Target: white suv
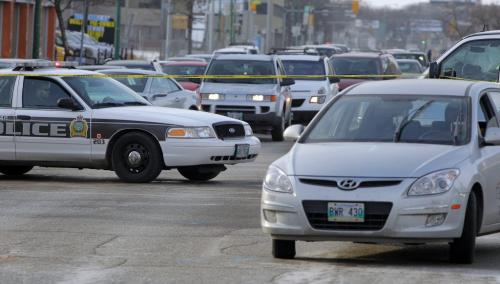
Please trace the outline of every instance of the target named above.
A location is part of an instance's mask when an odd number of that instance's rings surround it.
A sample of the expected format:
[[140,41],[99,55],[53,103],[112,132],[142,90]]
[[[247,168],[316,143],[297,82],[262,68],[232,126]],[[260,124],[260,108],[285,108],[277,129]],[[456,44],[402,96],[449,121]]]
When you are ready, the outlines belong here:
[[292,122],[308,124],[320,109],[338,93],[339,87],[338,85],[339,79],[333,77],[334,71],[327,57],[311,55],[280,55],[279,57],[283,63],[286,74],[292,76],[295,80],[295,84],[291,86],[292,96]]

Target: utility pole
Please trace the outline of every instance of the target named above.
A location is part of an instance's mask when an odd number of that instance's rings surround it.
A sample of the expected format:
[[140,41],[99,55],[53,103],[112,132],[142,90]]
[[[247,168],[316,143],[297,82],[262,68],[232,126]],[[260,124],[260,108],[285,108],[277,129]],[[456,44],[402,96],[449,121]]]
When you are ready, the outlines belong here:
[[210,0],[209,7],[208,30],[207,28],[207,30],[209,43],[208,44],[208,53],[212,53],[214,49],[214,35],[215,31],[214,26],[215,6],[215,0]]
[[41,4],[41,0],[37,0],[35,1],[34,14],[34,36],[33,41],[32,58],[36,59],[39,58],[40,48],[40,22]]
[[116,12],[114,41],[114,56],[113,56],[115,60],[118,60],[120,56],[120,37],[121,17],[121,4],[122,0],[115,0],[116,2]]
[[83,64],[84,56],[84,36],[87,29],[88,15],[89,4],[88,0],[84,0],[84,6],[83,17],[81,27],[81,34],[80,45],[79,64],[81,65]]
[[273,27],[273,5],[274,5],[272,0],[267,0],[267,8],[266,27],[266,51],[270,52],[270,50],[273,46],[273,36],[274,32]]
[[230,0],[230,44],[235,42],[235,38],[234,21],[234,0]]

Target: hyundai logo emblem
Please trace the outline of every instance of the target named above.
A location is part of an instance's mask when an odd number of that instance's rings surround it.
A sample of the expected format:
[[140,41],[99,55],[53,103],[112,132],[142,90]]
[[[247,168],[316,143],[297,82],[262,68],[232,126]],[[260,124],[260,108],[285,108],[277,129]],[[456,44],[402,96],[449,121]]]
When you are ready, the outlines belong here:
[[228,130],[230,134],[235,134],[236,132],[237,131],[233,128],[229,128],[229,130]]
[[340,189],[347,190],[353,190],[358,188],[361,182],[354,179],[345,179],[338,182],[338,186]]

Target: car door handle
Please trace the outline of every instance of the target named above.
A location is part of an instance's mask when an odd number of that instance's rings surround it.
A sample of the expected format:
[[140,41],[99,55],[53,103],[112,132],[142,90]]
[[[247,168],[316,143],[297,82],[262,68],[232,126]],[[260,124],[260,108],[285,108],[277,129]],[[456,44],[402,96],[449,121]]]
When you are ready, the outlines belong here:
[[19,115],[18,114],[17,119],[22,120],[31,120],[31,116],[25,115]]

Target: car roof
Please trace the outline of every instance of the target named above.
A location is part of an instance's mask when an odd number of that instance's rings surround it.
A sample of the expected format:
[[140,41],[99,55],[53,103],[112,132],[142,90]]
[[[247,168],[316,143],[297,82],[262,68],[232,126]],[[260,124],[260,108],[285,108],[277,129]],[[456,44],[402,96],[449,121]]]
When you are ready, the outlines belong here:
[[166,75],[162,73],[154,71],[139,69],[108,69],[106,70],[102,70],[98,72],[103,73],[110,73],[129,74],[148,75]]
[[397,95],[434,95],[457,96],[464,96],[469,88],[470,88],[474,85],[480,85],[485,87],[490,87],[499,88],[498,84],[483,82],[477,82],[458,80],[434,79],[398,79],[400,80],[372,81],[367,81],[355,86],[348,91],[347,95],[361,95],[374,94]]
[[112,60],[105,62],[105,65],[144,65],[151,65],[152,63],[151,61],[141,60]]
[[271,55],[257,54],[216,54],[213,58],[213,60],[244,60],[265,61],[272,61],[275,57]]
[[207,62],[203,61],[158,61],[159,64],[170,66],[207,66],[208,64]]
[[492,31],[488,31],[480,32],[476,33],[465,36],[463,39],[477,36],[481,36],[494,35],[500,36],[500,30],[490,30]]
[[83,65],[79,66],[76,66],[77,69],[85,70],[89,70],[93,71],[98,70],[103,70],[112,68],[115,69],[126,69],[126,67],[125,66],[113,65],[112,66],[108,65]]
[[279,58],[284,61],[319,61],[324,58],[324,57],[316,55],[303,55],[297,54],[293,55],[278,55],[278,59]]
[[379,57],[384,54],[372,52],[352,52],[348,53],[335,54],[331,57],[338,58],[336,57],[349,58],[375,58]]

